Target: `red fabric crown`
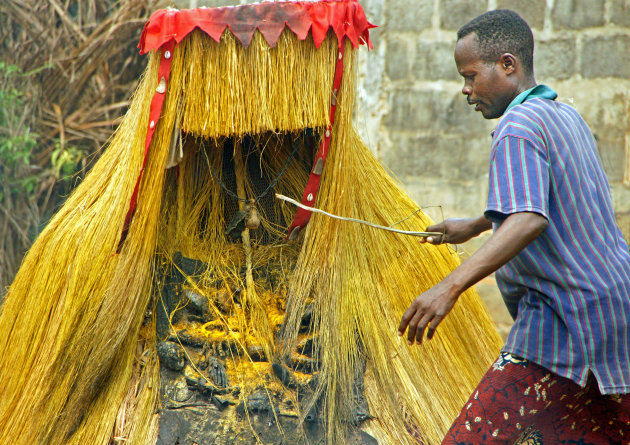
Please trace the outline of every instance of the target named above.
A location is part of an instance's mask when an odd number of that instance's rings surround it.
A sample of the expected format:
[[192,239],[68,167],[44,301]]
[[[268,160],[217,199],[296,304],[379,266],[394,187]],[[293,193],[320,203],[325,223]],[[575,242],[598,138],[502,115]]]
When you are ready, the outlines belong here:
[[275,46],[280,35],[286,26],[301,40],[305,40],[310,29],[315,47],[319,48],[331,27],[341,45],[346,36],[356,49],[360,43],[372,48],[369,36],[369,29],[376,27],[368,22],[362,7],[356,0],[325,0],[314,2],[297,1],[275,2],[267,2],[233,7],[201,8],[184,10],[166,9],[156,11],[145,25],[138,47],[141,54],[156,50],[172,39],[178,44],[197,27],[218,42],[227,27],[245,47],[249,45],[256,29],[260,32],[271,47]]

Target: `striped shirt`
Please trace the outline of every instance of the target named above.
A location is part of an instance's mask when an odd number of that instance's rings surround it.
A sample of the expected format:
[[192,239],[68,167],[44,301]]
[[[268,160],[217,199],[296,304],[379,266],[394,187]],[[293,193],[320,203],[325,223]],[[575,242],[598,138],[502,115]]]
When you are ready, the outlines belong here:
[[538,85],[532,94],[517,97],[493,133],[489,175],[489,193],[486,214],[496,228],[508,215],[518,212],[534,212],[542,215],[550,222],[546,231],[497,272],[496,278],[505,302],[515,321],[503,350],[535,362],[556,374],[569,378],[584,387],[589,372],[593,373],[603,394],[630,393],[630,252],[615,220],[609,185],[601,164],[592,132],[574,108],[551,99],[558,95],[546,86]]

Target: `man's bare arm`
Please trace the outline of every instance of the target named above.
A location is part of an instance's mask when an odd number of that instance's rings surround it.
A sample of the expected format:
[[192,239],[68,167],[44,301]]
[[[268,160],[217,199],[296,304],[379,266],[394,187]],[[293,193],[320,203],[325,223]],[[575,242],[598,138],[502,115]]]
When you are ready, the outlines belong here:
[[398,329],[398,333],[401,337],[407,329],[407,338],[410,345],[415,341],[422,343],[424,332],[428,326],[427,339],[432,338],[438,325],[450,311],[456,302],[460,294],[483,278],[492,273],[508,262],[530,243],[545,231],[548,225],[547,219],[540,214],[527,212],[513,214],[507,217],[486,243],[439,283],[416,298],[404,314]]

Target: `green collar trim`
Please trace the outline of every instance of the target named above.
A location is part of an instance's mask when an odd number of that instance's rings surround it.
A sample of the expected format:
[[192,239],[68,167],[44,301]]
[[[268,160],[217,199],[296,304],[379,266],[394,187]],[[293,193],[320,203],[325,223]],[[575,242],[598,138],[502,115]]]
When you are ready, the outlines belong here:
[[521,93],[512,101],[505,111],[504,114],[508,112],[511,108],[524,102],[530,99],[539,98],[547,99],[552,100],[556,99],[559,95],[554,90],[547,86],[542,84],[536,86]]

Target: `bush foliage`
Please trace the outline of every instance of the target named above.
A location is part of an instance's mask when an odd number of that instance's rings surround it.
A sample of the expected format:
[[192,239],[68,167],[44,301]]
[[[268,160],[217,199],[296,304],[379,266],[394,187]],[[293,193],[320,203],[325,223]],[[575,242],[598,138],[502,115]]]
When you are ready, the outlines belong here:
[[3,0],[0,4],[0,27],[3,37],[0,41],[0,299],[16,273],[24,254],[56,209],[79,182],[113,132],[127,106],[145,63],[138,53],[136,46],[143,26],[152,10],[160,6],[156,0]]

